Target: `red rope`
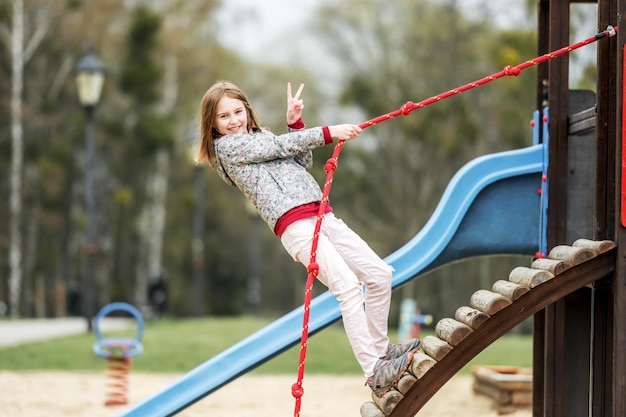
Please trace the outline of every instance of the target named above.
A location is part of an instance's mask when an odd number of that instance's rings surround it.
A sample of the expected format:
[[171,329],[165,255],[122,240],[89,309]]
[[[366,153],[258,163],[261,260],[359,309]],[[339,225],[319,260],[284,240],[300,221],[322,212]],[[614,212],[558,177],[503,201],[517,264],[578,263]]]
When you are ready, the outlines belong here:
[[292,394],[295,399],[295,407],[294,416],[299,417],[301,405],[301,398],[304,393],[302,383],[303,383],[306,354],[308,339],[308,327],[313,283],[319,272],[319,266],[316,262],[316,254],[321,226],[325,210],[328,204],[328,197],[332,183],[334,172],[338,165],[338,158],[345,141],[341,140],[337,144],[331,157],[327,162],[324,169],[327,173],[326,181],[314,231],[305,293],[303,322],[297,382],[292,385]]
[[518,76],[522,70],[565,54],[572,52],[572,51],[606,37],[611,37],[615,35],[617,31],[617,27],[610,26],[603,32],[601,32],[592,37],[536,58],[520,64],[514,67],[508,66],[501,71],[473,82],[422,101],[417,104],[409,101],[397,110],[370,120],[360,125],[361,128],[366,128],[401,115],[408,115],[414,110],[422,108],[442,100],[477,87],[488,83],[505,76]]
[[[327,174],[313,238],[305,292],[303,321],[297,382],[292,385],[292,394],[295,399],[295,406],[294,417],[300,417],[301,400],[304,393],[303,383],[308,337],[308,330],[313,281],[319,273],[319,266],[316,261],[316,253],[321,225],[328,202],[328,198],[332,184],[334,173],[338,165],[338,158],[345,141],[340,140],[337,144],[331,157],[327,162],[324,168]],[[364,129],[401,115],[409,115],[413,110],[420,109],[434,103],[501,78],[505,76],[518,76],[522,70],[565,54],[603,38],[615,36],[618,27],[608,26],[606,30],[584,40],[520,64],[514,67],[508,66],[501,71],[476,81],[416,103],[409,101],[399,109],[360,124],[359,126]]]

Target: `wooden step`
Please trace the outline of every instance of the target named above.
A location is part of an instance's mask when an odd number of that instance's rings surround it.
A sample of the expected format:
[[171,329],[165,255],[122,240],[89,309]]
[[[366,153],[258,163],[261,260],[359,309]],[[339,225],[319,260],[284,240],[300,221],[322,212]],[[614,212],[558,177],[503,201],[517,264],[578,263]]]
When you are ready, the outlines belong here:
[[479,310],[475,308],[467,306],[459,307],[455,313],[455,319],[460,322],[465,324],[473,329],[476,329],[490,318],[490,316]]

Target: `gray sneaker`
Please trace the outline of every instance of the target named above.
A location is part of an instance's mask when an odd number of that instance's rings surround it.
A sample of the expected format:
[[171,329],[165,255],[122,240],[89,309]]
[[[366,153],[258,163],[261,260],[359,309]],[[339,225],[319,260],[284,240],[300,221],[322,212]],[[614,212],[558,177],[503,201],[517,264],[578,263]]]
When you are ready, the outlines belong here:
[[421,347],[421,343],[419,339],[413,339],[401,344],[389,344],[386,355],[380,359],[388,360],[397,358],[408,352],[412,352],[415,353]]
[[373,375],[367,379],[366,383],[372,390],[377,397],[380,398],[390,390],[400,379],[408,369],[413,359],[413,352],[407,352],[395,359],[388,360],[380,359],[376,363]]

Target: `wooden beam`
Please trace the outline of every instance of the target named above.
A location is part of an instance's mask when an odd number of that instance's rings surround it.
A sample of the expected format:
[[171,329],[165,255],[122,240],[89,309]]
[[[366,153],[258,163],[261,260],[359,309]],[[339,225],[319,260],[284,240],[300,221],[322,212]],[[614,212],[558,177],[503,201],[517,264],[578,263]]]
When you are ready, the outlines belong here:
[[[566,243],[567,196],[568,142],[569,71],[569,57],[566,55],[550,61],[549,72],[549,91],[550,125],[548,184],[549,184],[547,233],[548,249]],[[562,300],[546,308],[545,315],[545,345],[543,354],[544,372],[544,404],[543,417],[558,417],[565,416],[565,395],[563,383],[565,376],[565,365],[562,351],[566,346],[564,326],[565,307]],[[548,44],[550,50],[555,50],[569,43],[570,9],[570,2],[565,0],[551,0],[549,4],[548,17]]]
[[[534,417],[543,417],[544,413],[545,371],[545,360],[544,355],[546,340],[546,310],[541,310],[534,315],[533,322],[533,397],[532,408]],[[542,56],[550,51],[549,40],[549,17],[550,3],[546,0],[539,0],[538,5],[538,19],[537,24],[538,28],[537,51],[537,56]],[[544,81],[547,82],[549,75],[549,65],[546,61],[538,66],[537,93],[537,108],[542,109],[544,105]]]
[[[613,300],[612,355],[612,417],[626,416],[626,374],[624,370],[626,366],[626,228],[621,224],[620,215],[615,215],[614,226],[615,239],[618,244],[618,253],[616,269],[612,287]],[[614,173],[615,173],[613,194],[607,196],[607,205],[613,197],[615,213],[621,213],[621,199],[614,196],[621,196],[624,186],[624,179],[620,168],[623,154],[626,150],[623,146],[624,112],[623,102],[626,98],[623,93],[625,68],[624,67],[624,53],[626,45],[626,32],[618,31],[617,37],[612,43],[609,52],[613,51],[613,56],[608,65],[612,65],[614,76],[614,95],[615,123],[613,131],[616,138],[613,142],[615,146]],[[625,24],[626,0],[610,0],[611,8],[607,11],[606,20],[620,19],[615,24],[619,26]]]

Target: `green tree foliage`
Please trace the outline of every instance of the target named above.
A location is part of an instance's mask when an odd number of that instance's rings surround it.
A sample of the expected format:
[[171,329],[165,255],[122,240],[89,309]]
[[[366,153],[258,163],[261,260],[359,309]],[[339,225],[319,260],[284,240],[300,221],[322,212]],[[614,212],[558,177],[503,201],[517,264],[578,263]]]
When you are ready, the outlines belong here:
[[157,113],[155,108],[162,96],[163,71],[158,38],[162,18],[156,13],[145,7],[140,6],[134,11],[127,39],[125,56],[122,62],[119,80],[120,90],[131,100],[128,111],[131,116],[129,122],[130,128],[127,133],[122,135],[122,140],[127,141],[124,151],[128,157],[129,150],[133,158],[141,159],[154,154],[157,149],[171,147],[173,143],[172,119]]
[[[341,101],[358,106],[369,119],[396,109],[408,100],[418,102],[501,70],[506,65],[517,64],[534,55],[534,40],[531,34],[508,33],[496,34],[488,31],[486,22],[470,22],[465,20],[458,10],[446,4],[406,1],[389,4],[374,0],[355,2],[354,7],[328,6],[318,20],[331,45],[347,70],[347,81],[340,97]],[[357,195],[369,199],[379,192],[378,203],[364,205],[380,211],[373,217],[399,223],[413,217],[416,223],[394,238],[388,227],[375,228],[377,234],[389,229],[389,234],[381,236],[392,245],[387,251],[414,235],[433,208],[433,198],[459,167],[473,157],[484,153],[523,146],[530,143],[530,133],[526,128],[532,112],[534,75],[532,70],[516,79],[507,79],[442,101],[366,131],[368,145],[358,150],[350,149],[343,157],[346,165],[362,178],[355,190],[366,188]],[[356,154],[359,161],[353,164],[351,158]],[[436,167],[430,174],[424,170]]]
[[[24,226],[24,316],[66,314],[66,295],[76,292],[80,297],[83,280],[83,239],[85,222],[83,185],[84,119],[74,88],[72,69],[87,44],[93,44],[108,70],[102,100],[96,112],[96,161],[93,167],[95,179],[96,225],[99,251],[96,258],[97,308],[117,298],[134,303],[133,284],[140,255],[136,233],[139,209],[144,202],[145,180],[153,166],[152,155],[162,147],[173,149],[178,132],[190,122],[189,109],[199,102],[199,84],[205,84],[207,79],[196,77],[202,67],[204,76],[215,77],[220,65],[240,66],[236,57],[215,43],[207,30],[212,27],[212,14],[217,2],[188,3],[148,2],[152,9],[140,8],[136,14],[119,0],[92,2],[54,2],[27,0],[25,4],[27,39],[40,27],[48,27],[48,33],[26,68],[24,97],[25,139]],[[157,116],[162,100],[164,54],[179,52],[178,91],[187,92],[169,114]],[[10,60],[0,59],[0,108],[0,119],[5,121],[0,129],[1,164],[8,172],[10,149],[9,122]],[[175,292],[182,271],[178,264],[189,265],[188,232],[185,240],[168,242],[164,256],[171,264],[169,277]],[[185,153],[177,155],[177,161],[171,177],[176,186],[189,187],[192,164]],[[172,200],[168,210],[173,230],[189,229],[190,213],[180,210],[178,201]],[[0,259],[0,300],[7,300],[7,257]],[[3,222],[0,226],[0,248],[8,249],[8,225]],[[10,4],[3,3],[0,25],[5,26],[10,22]],[[187,288],[186,300],[171,305],[173,313],[183,312],[191,290]],[[177,26],[169,22],[161,27],[162,12],[171,17],[178,15]],[[186,252],[179,258],[172,259],[172,248],[185,248]],[[8,178],[1,176],[0,189],[8,196]],[[7,44],[2,41],[0,50],[4,59],[9,58]],[[8,207],[0,204],[0,213],[7,219]],[[225,57],[217,66],[209,57]],[[119,87],[123,73],[126,84],[123,89]]]
[[120,89],[133,97],[136,104],[154,104],[161,96],[158,84],[162,76],[162,70],[156,62],[157,36],[161,26],[161,17],[146,7],[140,6],[133,12],[133,22],[128,34],[126,55],[121,68]]
[[[331,200],[336,209],[384,256],[405,243],[421,229],[432,213],[452,175],[465,163],[479,155],[531,145],[531,132],[527,125],[533,112],[535,71],[531,69],[516,77],[507,78],[441,101],[402,117],[367,129],[359,143],[350,143],[344,150],[340,170]],[[317,20],[328,44],[346,71],[346,81],[339,98],[343,102],[357,106],[368,119],[396,110],[407,101],[419,102],[499,71],[507,65],[516,65],[536,55],[534,32],[498,31],[486,21],[467,21],[454,2],[357,0],[337,4],[328,2]],[[417,296],[430,312],[440,313],[445,305],[458,306],[459,296],[454,294],[454,288],[462,288],[463,304],[480,283],[481,277],[490,266],[474,262],[460,279],[468,286],[442,285],[451,268],[433,272],[435,278],[408,285],[403,296]]]

